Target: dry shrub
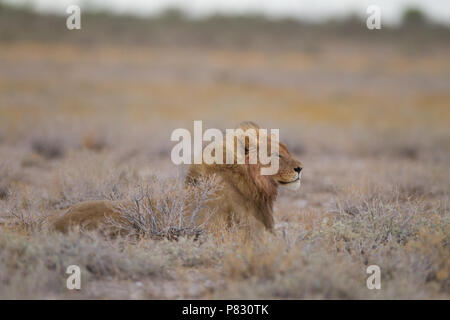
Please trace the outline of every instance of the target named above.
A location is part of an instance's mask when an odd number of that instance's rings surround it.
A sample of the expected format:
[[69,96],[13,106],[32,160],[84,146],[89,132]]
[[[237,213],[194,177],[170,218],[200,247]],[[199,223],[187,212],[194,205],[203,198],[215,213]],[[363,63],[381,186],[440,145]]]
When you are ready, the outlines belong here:
[[33,231],[41,230],[51,212],[48,206],[48,199],[45,198],[45,195],[37,190],[30,191],[26,189],[21,189],[15,191],[8,199],[8,201],[0,207],[4,218],[3,222],[9,229],[18,230],[21,232],[29,233]]
[[3,200],[7,198],[9,194],[9,189],[11,181],[11,169],[10,164],[7,163],[2,161],[1,163],[0,161],[0,200]]
[[[400,202],[397,194],[384,187],[371,185],[366,189],[362,188],[345,194],[341,192],[333,214],[320,217],[321,222],[313,224],[309,231],[298,225],[289,226],[289,234],[280,231],[277,238],[272,237],[247,246],[226,247],[223,263],[224,278],[228,280],[226,288],[215,293],[214,298],[243,298],[250,297],[260,299],[284,298],[289,299],[319,299],[428,298],[449,296],[449,249],[450,221],[446,205],[431,207],[419,201]],[[366,267],[372,264],[380,265],[382,275],[382,290],[368,290],[366,286]]]
[[401,200],[406,201],[418,199],[435,198],[446,197],[449,189],[450,174],[447,165],[431,164],[426,164],[406,163],[402,165],[391,165],[391,170],[385,170],[384,178],[389,185],[393,185],[398,191]]
[[[50,123],[50,122],[36,126],[36,124],[28,123],[22,128],[24,137],[28,142],[32,151],[38,154],[48,160],[61,158],[67,153],[68,149],[77,145],[76,138],[71,130],[71,126],[67,123],[62,123],[61,120]],[[25,126],[29,126],[31,128],[25,128]]]
[[24,154],[21,149],[17,150],[7,148],[0,151],[0,223],[14,228],[19,228],[27,232],[41,226],[47,212],[48,207],[45,206],[46,200],[45,193],[45,189],[30,188],[23,183],[27,180],[20,164],[24,158]]
[[251,297],[261,299],[350,299],[364,296],[364,274],[364,269],[353,263],[349,257],[341,254],[335,255],[321,248],[311,250],[304,248],[299,244],[286,251],[275,248],[281,242],[275,241],[274,245],[269,250],[269,255],[277,259],[265,259],[266,255],[262,255],[252,263],[252,269],[243,268],[254,273],[229,284],[228,288],[222,292],[216,292],[215,298],[227,298],[231,299]]
[[[450,222],[448,217],[446,217],[445,229],[442,233],[437,230],[432,231],[423,227],[419,232],[418,238],[407,243],[406,250],[410,255],[411,274],[416,275],[418,274],[423,275],[424,282],[434,282],[441,292],[450,292]],[[442,225],[439,221],[437,225]]]
[[56,294],[69,294],[64,282],[67,278],[66,269],[70,264],[80,266],[82,278],[82,286],[86,286],[98,279],[137,279],[141,277],[166,276],[165,269],[168,260],[162,255],[158,255],[147,246],[136,245],[131,247],[119,242],[108,241],[94,234],[75,234],[63,235],[56,233],[35,233],[32,238],[13,232],[1,232],[0,237],[0,297],[5,298],[29,297],[36,298],[48,297],[49,292]]
[[[431,289],[426,283],[432,282],[444,291],[448,288],[449,276],[445,271],[448,266],[450,254],[449,247],[450,221],[446,202],[432,204],[423,200],[411,199],[405,201],[395,186],[385,187],[371,185],[367,190],[354,190],[337,201],[334,219],[323,224],[317,232],[322,237],[329,240],[336,252],[344,252],[365,264],[378,264],[383,271],[384,281],[392,285],[401,281],[399,275],[403,274],[409,281],[409,285],[423,288],[422,294]],[[388,294],[398,295],[393,288]],[[406,291],[401,294],[412,294]]]
[[113,159],[102,154],[94,154],[87,152],[81,152],[66,160],[59,168],[58,173],[55,178],[54,188],[58,199],[55,208],[65,208],[79,202],[91,200],[120,200],[127,197],[130,189],[134,182],[138,182],[135,172],[126,166],[118,166]]
[[208,202],[214,198],[219,188],[215,177],[211,177],[200,179],[197,185],[193,186],[187,187],[182,180],[177,178],[159,179],[155,177],[150,185],[145,187],[139,187],[132,200],[132,204],[119,204],[118,208],[123,219],[119,222],[110,219],[110,223],[121,230],[124,234],[146,238],[175,240],[181,237],[192,237],[196,239],[202,234],[204,225],[202,224],[196,224],[196,216],[201,213],[211,216],[214,212],[207,207]]
[[291,230],[296,241],[287,241],[286,237],[280,233],[275,237],[267,234],[258,241],[244,245],[237,243],[233,246],[225,245],[226,250],[223,260],[223,276],[227,281],[226,287],[214,293],[214,298],[223,299],[240,299],[244,298],[269,299],[340,299],[364,297],[365,283],[365,270],[359,261],[354,261],[352,257],[342,252],[337,252],[330,249],[325,245],[327,241],[325,236],[318,236],[311,233],[299,237],[300,230]]
[[192,267],[211,266],[216,267],[218,263],[220,263],[225,253],[225,248],[223,245],[219,245],[216,240],[211,237],[204,236],[201,242],[192,237],[185,236],[178,239],[178,241],[171,241],[167,239],[161,240],[163,241],[151,242],[152,248],[156,255],[161,255],[167,258],[170,266],[173,267]]
[[[416,236],[418,231],[417,227],[413,222],[415,217],[419,214],[423,212],[424,204],[419,201],[413,201],[404,203],[399,201],[399,193],[395,189],[387,190],[380,186],[374,185],[369,185],[368,190],[352,189],[344,197],[337,199],[334,220],[331,226],[331,231],[337,244],[341,241],[350,242],[353,250],[357,249],[361,253],[363,253],[392,241],[404,244],[410,239]],[[344,246],[349,251],[350,247]]]
[[11,148],[1,148],[0,151],[0,200],[6,200],[11,195],[12,191],[13,184],[19,180],[22,176],[20,170],[20,164],[23,154],[19,151],[15,150],[11,150]]
[[1,183],[3,184],[0,184],[0,200],[5,199],[6,199],[9,193],[8,187],[5,183]]
[[101,151],[106,148],[109,144],[107,139],[105,136],[98,133],[97,133],[90,132],[85,134],[82,138],[82,139],[81,143],[83,147],[89,150],[98,152]]
[[36,137],[32,140],[31,145],[32,150],[37,153],[48,159],[54,159],[62,157],[65,153],[66,147],[63,141],[58,137],[42,136],[40,137]]
[[285,272],[291,268],[293,262],[288,255],[288,249],[285,243],[281,241],[276,241],[266,237],[262,237],[259,242],[248,243],[245,245],[240,245],[241,241],[233,245],[228,244],[224,260],[224,271],[229,279],[237,280],[253,278],[269,279],[273,279],[277,274]]

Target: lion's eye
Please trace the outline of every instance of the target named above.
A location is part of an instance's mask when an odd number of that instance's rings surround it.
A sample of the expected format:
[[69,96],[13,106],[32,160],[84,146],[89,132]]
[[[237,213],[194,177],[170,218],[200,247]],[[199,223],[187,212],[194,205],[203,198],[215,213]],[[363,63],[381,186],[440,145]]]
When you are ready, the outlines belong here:
[[280,154],[276,152],[272,153],[272,157],[273,156],[280,158],[281,158]]

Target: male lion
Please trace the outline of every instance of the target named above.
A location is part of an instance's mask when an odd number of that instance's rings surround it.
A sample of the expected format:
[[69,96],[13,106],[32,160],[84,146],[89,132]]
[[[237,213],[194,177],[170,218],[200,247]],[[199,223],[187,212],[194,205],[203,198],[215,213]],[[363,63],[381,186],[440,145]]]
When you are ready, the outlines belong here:
[[[276,199],[278,186],[285,186],[296,191],[300,186],[302,164],[291,156],[285,144],[279,142],[279,171],[273,175],[261,175],[260,170],[262,166],[259,161],[255,164],[249,164],[249,156],[248,151],[249,141],[245,139],[245,164],[237,164],[237,160],[232,164],[199,164],[190,166],[185,183],[187,189],[194,186],[203,178],[215,176],[221,188],[217,195],[207,204],[208,208],[196,216],[196,223],[200,224],[207,221],[206,226],[211,230],[220,231],[223,225],[229,226],[233,223],[243,224],[250,227],[257,226],[262,226],[273,233],[274,222],[273,215],[273,204]],[[67,231],[73,226],[81,226],[87,229],[100,228],[112,220],[120,221],[124,219],[119,208],[127,207],[127,202],[97,201],[88,201],[73,206],[64,213],[52,219],[51,224],[55,229],[63,232]],[[252,122],[243,122],[237,127],[243,130],[254,129],[258,135],[260,127]],[[267,149],[271,150],[272,137],[268,137]],[[212,210],[214,211],[213,218],[206,216]],[[224,160],[226,152],[224,142]],[[188,207],[186,211],[193,210]]]

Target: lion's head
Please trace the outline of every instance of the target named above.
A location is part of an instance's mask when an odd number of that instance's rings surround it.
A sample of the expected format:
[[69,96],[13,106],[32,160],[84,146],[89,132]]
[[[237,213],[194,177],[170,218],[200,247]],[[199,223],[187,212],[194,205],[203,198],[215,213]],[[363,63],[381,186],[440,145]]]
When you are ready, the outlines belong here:
[[[267,154],[278,158],[278,170],[273,175],[268,175],[266,180],[271,179],[280,186],[286,187],[292,190],[298,190],[301,184],[302,171],[303,167],[300,161],[293,158],[285,144],[281,142],[275,137],[271,135],[267,135],[264,139],[267,139]],[[236,129],[241,129],[245,132],[247,130],[254,130],[256,133],[254,144],[258,149],[261,148],[259,137],[260,135],[260,127],[253,122],[247,121],[238,125]],[[262,165],[259,157],[257,160],[257,164],[253,165],[250,164],[249,155],[251,147],[250,137],[246,136],[242,139],[245,139],[245,164],[254,169],[253,172],[262,167],[267,167],[270,165]],[[278,152],[272,153],[272,147],[276,142],[278,145]],[[256,172],[253,173],[255,179],[262,179],[260,174]]]
[[272,177],[277,181],[280,186],[286,187],[292,190],[298,190],[301,185],[302,172],[303,166],[301,162],[292,157],[287,147],[284,143],[279,143],[279,169],[277,173]]
[[[296,190],[300,188],[302,175],[301,172],[303,167],[301,162],[293,158],[285,144],[279,141],[274,137],[269,135],[267,138],[267,153],[270,154],[273,143],[278,143],[278,153],[273,156],[278,157],[279,164],[279,168],[277,172],[271,176],[279,185],[287,187],[292,190]],[[237,127],[246,130],[251,129],[255,130],[258,138],[260,128],[256,123],[247,121],[242,123]],[[249,141],[246,141],[246,146],[245,150],[246,154],[246,163],[249,163],[248,149]],[[257,166],[265,167],[258,163]],[[258,139],[258,148],[260,147]]]

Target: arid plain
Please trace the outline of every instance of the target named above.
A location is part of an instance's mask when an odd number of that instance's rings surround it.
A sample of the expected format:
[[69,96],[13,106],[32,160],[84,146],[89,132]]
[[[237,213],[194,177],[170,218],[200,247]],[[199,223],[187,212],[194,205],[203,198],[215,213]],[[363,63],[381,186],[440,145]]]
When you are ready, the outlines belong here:
[[[426,47],[416,44],[332,38],[298,48],[274,47],[267,43],[247,47],[186,44],[182,46],[30,41],[1,41],[0,46],[0,281],[0,298],[113,298],[155,299],[174,298],[311,299],[450,298],[450,218],[448,204],[450,181],[450,46],[442,40]],[[296,192],[281,189],[275,209],[276,234],[263,234],[260,241],[245,243],[230,229],[219,240],[205,233],[198,239],[110,239],[94,233],[73,233],[65,235],[47,231],[46,216],[84,200],[103,199],[131,199],[140,185],[159,189],[163,192],[177,193],[167,181],[182,181],[185,168],[175,166],[170,159],[172,130],[183,127],[192,130],[194,120],[202,120],[205,128],[232,128],[240,121],[251,120],[266,128],[280,128],[281,139],[304,165],[302,188]],[[73,264],[80,265],[82,272],[82,290],[66,289],[66,267]],[[368,290],[366,268],[374,264],[381,267],[382,290]]]

